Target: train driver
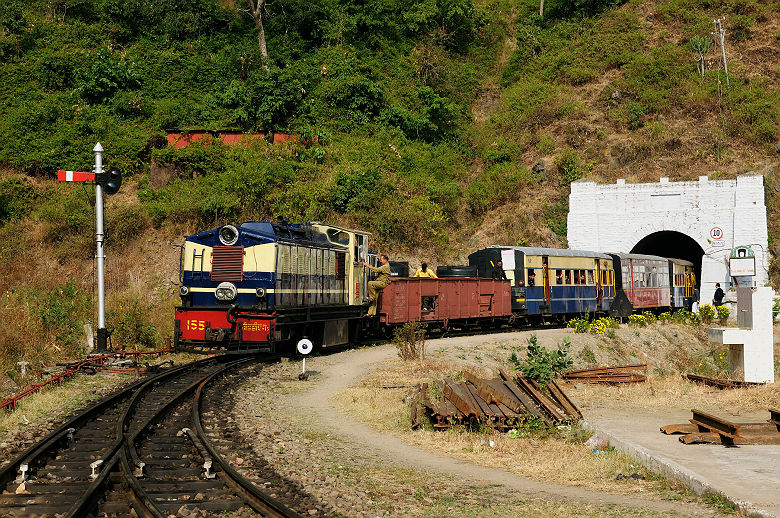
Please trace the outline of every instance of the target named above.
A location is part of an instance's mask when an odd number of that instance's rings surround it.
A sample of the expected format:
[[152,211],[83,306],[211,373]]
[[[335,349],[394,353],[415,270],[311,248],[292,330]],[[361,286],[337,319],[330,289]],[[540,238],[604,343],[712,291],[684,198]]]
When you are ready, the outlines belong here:
[[375,316],[377,312],[377,304],[379,293],[390,284],[391,272],[388,256],[384,254],[379,257],[380,267],[374,267],[365,261],[362,265],[377,273],[377,279],[368,282],[368,298],[370,305],[367,314],[371,316]]

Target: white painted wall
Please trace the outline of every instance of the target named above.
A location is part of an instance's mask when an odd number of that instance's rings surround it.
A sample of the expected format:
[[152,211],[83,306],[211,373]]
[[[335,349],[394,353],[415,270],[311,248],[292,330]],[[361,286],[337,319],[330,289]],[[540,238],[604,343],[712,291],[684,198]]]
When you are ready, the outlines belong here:
[[[568,220],[568,240],[570,248],[611,252],[629,252],[637,243],[650,234],[661,231],[676,231],[689,236],[701,246],[705,254],[702,260],[701,285],[701,303],[711,302],[717,281],[726,292],[732,283],[726,262],[732,247],[750,244],[756,256],[756,274],[752,285],[761,286],[767,283],[769,262],[767,239],[767,225],[763,178],[759,175],[745,175],[733,180],[709,180],[707,176],[701,176],[698,181],[670,182],[668,178],[661,178],[659,183],[628,184],[622,179],[615,184],[605,185],[582,179],[571,184]],[[715,239],[713,231],[717,226],[721,231],[720,239]],[[740,278],[741,284],[747,278]]]

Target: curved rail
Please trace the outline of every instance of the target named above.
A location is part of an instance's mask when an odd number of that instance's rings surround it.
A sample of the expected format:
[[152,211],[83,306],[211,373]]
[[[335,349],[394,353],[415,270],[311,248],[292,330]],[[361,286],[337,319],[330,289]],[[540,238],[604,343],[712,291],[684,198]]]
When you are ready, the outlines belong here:
[[[234,355],[223,355],[180,366],[138,381],[112,394],[72,418],[0,469],[0,516],[57,515],[71,517],[102,514],[127,515],[132,507],[139,516],[168,516],[170,509],[183,503],[169,496],[177,491],[176,484],[155,480],[155,476],[164,475],[166,463],[180,470],[191,470],[182,482],[190,495],[195,491],[203,495],[188,502],[207,512],[217,512],[249,506],[265,516],[300,517],[238,475],[222,458],[205,447],[201,439],[205,437],[199,420],[200,393],[205,384],[219,374],[257,358],[238,358]],[[194,472],[188,467],[175,466],[183,459],[193,465],[195,457],[203,457],[209,467],[203,480],[199,464]],[[165,451],[168,444],[175,451],[172,455],[157,455]],[[121,468],[125,484],[115,477]],[[218,480],[210,470],[212,466],[218,471]],[[159,443],[147,439],[159,439]]]
[[[182,385],[175,392],[166,387],[165,402],[161,404],[141,422],[134,420],[131,430],[125,434],[124,446],[119,454],[119,461],[131,494],[132,506],[140,516],[162,518],[179,512],[182,506],[211,513],[234,511],[248,506],[263,516],[286,518],[303,518],[283,504],[263,492],[236,472],[213,449],[207,439],[200,422],[201,391],[207,383],[228,370],[242,366],[257,358],[241,358],[224,364],[188,378],[186,387]],[[153,399],[147,386],[147,395],[139,395],[134,401],[133,412],[138,414],[148,406],[148,401],[140,402],[140,398]],[[131,411],[129,406],[123,422],[127,430]]]
[[303,518],[303,517],[263,491],[236,471],[217,451],[209,439],[203,428],[200,412],[203,401],[203,388],[218,374],[225,371],[221,371],[210,376],[202,381],[195,392],[195,399],[192,410],[192,419],[196,430],[197,436],[210,457],[218,464],[221,471],[226,477],[226,482],[232,486],[235,491],[239,492],[253,509],[265,516],[276,518]]

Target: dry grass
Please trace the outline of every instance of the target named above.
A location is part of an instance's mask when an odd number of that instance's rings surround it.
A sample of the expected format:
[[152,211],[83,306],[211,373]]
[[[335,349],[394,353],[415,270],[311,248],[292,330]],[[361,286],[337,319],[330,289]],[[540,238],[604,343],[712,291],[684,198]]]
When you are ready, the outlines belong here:
[[7,434],[22,428],[29,422],[36,423],[46,419],[59,419],[100,399],[105,392],[123,383],[133,380],[133,376],[114,374],[77,375],[64,383],[59,387],[50,388],[38,393],[30,395],[20,400],[15,412],[0,412],[0,440]]
[[[506,359],[513,350],[522,353],[531,331],[488,336],[430,340],[428,358],[421,362],[388,361],[357,385],[341,392],[334,397],[334,404],[355,419],[388,433],[399,435],[412,444],[479,465],[502,468],[522,476],[595,489],[629,493],[648,490],[654,493],[669,494],[669,487],[626,455],[611,451],[604,454],[595,454],[581,443],[580,429],[561,433],[559,438],[513,438],[497,433],[487,434],[454,429],[442,432],[429,429],[411,431],[408,398],[416,384],[458,375],[465,369],[483,377],[494,375],[498,367],[506,367]],[[584,411],[606,405],[613,409],[641,409],[648,411],[663,411],[671,406],[715,411],[726,407],[733,414],[763,411],[768,407],[780,405],[780,386],[772,385],[738,390],[723,391],[684,381],[679,374],[704,367],[715,373],[723,362],[716,347],[706,341],[702,327],[671,324],[657,324],[639,329],[623,325],[613,337],[573,334],[566,330],[539,331],[539,342],[548,348],[553,347],[566,335],[572,339],[570,354],[580,364],[610,365],[646,362],[650,364],[647,382],[622,386],[579,385],[567,387],[567,392]],[[615,480],[617,473],[630,474],[635,472],[643,474],[648,480],[629,483]],[[490,447],[486,440],[493,440],[494,446]],[[403,388],[380,388],[399,385]],[[587,363],[584,357],[596,359]]]
[[[596,489],[631,493],[647,490],[666,492],[665,486],[649,472],[624,455],[615,451],[595,454],[577,440],[578,429],[562,432],[562,438],[543,439],[530,437],[513,439],[507,435],[498,433],[481,433],[455,429],[441,432],[430,430],[410,431],[409,405],[404,401],[414,384],[456,374],[451,367],[436,361],[430,360],[424,362],[407,363],[398,361],[387,362],[356,386],[343,391],[334,397],[334,404],[353,418],[371,425],[382,431],[397,434],[410,443],[438,453],[461,459],[479,465],[503,469],[530,478]],[[628,474],[639,473],[648,479],[629,483],[614,480],[618,473]],[[410,388],[384,389],[381,386],[405,384]],[[495,442],[490,448],[488,440]]]
[[723,390],[687,381],[680,376],[658,376],[650,373],[647,382],[620,386],[610,386],[591,384],[579,384],[576,389],[567,387],[567,392],[581,408],[585,409],[608,405],[613,409],[641,407],[650,411],[655,410],[660,411],[672,407],[695,408],[716,413],[725,409],[734,414],[763,411],[770,407],[777,407],[780,403],[780,383],[748,388]]

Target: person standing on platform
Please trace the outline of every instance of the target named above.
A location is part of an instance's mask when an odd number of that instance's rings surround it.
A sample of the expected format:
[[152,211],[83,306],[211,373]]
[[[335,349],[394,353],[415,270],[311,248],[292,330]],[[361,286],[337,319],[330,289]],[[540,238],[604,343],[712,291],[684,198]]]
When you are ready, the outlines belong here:
[[438,278],[436,274],[431,270],[428,267],[427,263],[422,263],[420,269],[419,267],[412,277],[433,278]]
[[716,288],[713,300],[714,306],[718,307],[719,306],[723,305],[724,292],[721,288],[719,283],[716,283]]
[[377,306],[379,294],[383,289],[389,285],[391,276],[391,270],[388,256],[383,254],[379,257],[380,266],[374,267],[365,261],[362,265],[377,273],[377,279],[368,282],[368,298],[370,305],[367,314],[371,316],[375,316],[377,312]]

